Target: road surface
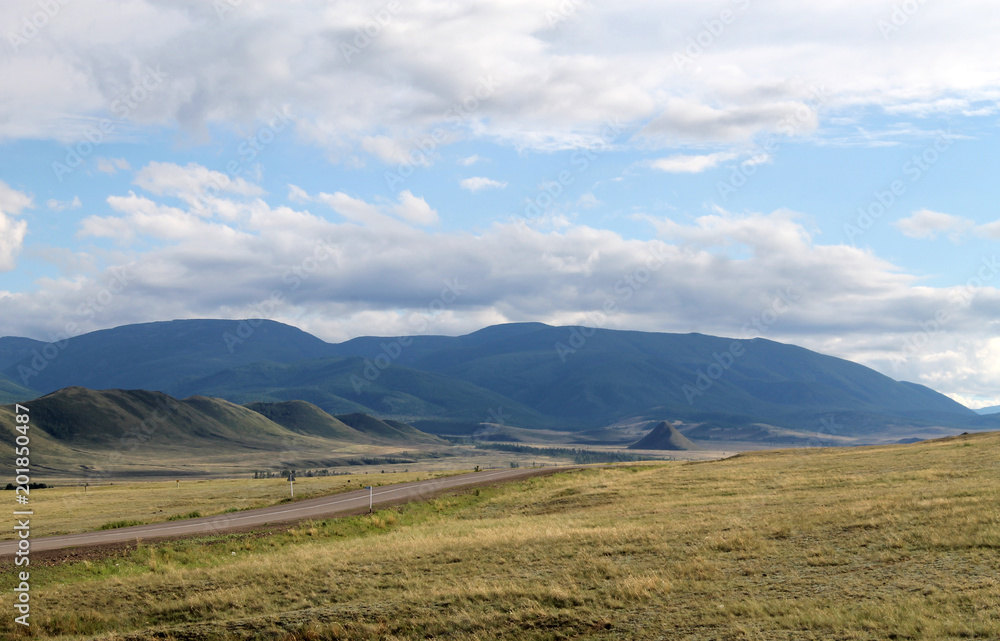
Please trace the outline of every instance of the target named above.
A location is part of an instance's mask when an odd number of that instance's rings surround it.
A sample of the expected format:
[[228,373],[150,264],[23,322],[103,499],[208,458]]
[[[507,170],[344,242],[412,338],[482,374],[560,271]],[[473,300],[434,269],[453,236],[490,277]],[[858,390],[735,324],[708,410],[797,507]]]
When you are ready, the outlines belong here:
[[[281,522],[324,518],[368,509],[369,503],[369,490],[365,489],[329,496],[234,513],[163,523],[83,533],[35,538],[30,538],[30,552],[36,552],[74,547],[201,534],[209,534]],[[372,499],[374,505],[418,500],[444,490],[494,482],[508,481],[538,474],[576,468],[562,467],[558,468],[514,469],[470,473],[436,479],[389,485],[374,488]],[[0,541],[0,557],[15,554],[18,541]]]

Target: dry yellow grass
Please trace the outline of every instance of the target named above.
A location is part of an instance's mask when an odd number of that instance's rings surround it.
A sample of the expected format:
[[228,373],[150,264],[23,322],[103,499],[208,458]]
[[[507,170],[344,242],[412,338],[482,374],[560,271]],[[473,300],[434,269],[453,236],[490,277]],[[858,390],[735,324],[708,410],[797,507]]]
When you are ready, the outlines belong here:
[[[35,634],[54,639],[549,639],[553,638],[746,639],[1000,639],[1000,512],[1000,435],[991,434],[899,447],[760,452],[718,462],[595,469],[567,473],[439,499],[365,517],[301,525],[284,534],[148,546],[126,558],[40,569],[34,574]],[[0,621],[0,631],[11,632],[10,621]],[[10,611],[8,592],[0,611]]]
[[[32,491],[30,497],[32,509],[35,513],[32,535],[36,537],[98,530],[104,524],[122,521],[148,523],[162,522],[196,512],[203,516],[273,505],[292,497],[287,479],[278,477],[269,479],[223,479],[146,482],[131,481],[85,487],[81,485],[66,485]],[[404,471],[381,473],[380,469],[364,468],[369,471],[355,474],[320,477],[298,477],[294,485],[295,500],[359,489],[369,483],[377,486],[445,476],[459,472]],[[14,539],[15,533],[11,530],[0,533],[0,539]]]

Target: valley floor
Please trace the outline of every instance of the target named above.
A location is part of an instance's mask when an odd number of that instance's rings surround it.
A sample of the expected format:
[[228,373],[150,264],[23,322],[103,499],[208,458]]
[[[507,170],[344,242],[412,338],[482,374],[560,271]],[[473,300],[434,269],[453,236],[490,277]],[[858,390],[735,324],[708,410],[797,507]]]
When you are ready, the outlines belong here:
[[[304,524],[264,535],[245,534],[147,545],[107,558],[32,568],[33,634],[40,639],[556,639],[941,639],[1000,638],[1000,511],[1000,434],[982,434],[903,446],[753,452],[720,461],[591,468],[464,492],[362,516]],[[0,634],[17,638],[9,590],[0,605]],[[9,562],[5,567],[5,586],[14,580]]]

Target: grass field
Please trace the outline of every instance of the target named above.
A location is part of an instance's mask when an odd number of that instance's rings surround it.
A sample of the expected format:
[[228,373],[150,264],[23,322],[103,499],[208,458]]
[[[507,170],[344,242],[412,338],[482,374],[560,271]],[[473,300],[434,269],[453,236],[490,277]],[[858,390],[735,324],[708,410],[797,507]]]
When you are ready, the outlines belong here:
[[[582,470],[461,493],[366,516],[303,524],[268,537],[245,535],[147,545],[117,558],[32,568],[33,635],[39,638],[70,639],[558,639],[1000,639],[1000,433],[904,446],[763,452],[707,463],[672,463]],[[9,591],[4,592],[0,633],[16,637]]]
[[[272,505],[291,498],[289,484],[285,478],[265,479],[224,479],[147,482],[130,482],[89,486],[60,486],[32,491],[30,497],[35,516],[32,536],[36,537],[96,530],[110,524],[127,523],[131,525],[161,522],[192,516],[206,516]],[[418,471],[381,473],[379,469],[369,469],[368,473],[319,477],[298,477],[294,485],[296,500],[359,489],[369,484],[377,486],[441,477],[459,472],[425,472]],[[0,540],[14,538],[14,530],[0,532]]]

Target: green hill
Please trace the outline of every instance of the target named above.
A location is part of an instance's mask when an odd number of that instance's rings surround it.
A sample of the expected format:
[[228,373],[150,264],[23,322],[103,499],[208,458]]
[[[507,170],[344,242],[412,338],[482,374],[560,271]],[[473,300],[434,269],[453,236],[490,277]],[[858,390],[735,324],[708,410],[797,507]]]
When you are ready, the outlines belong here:
[[245,406],[292,431],[298,433],[357,443],[371,442],[372,439],[312,404],[304,401],[295,400],[283,402],[269,403],[261,402],[245,404]]
[[[356,455],[359,445],[387,452],[397,447],[418,448],[424,445],[444,445],[443,441],[402,424],[390,426],[370,417],[358,417],[384,426],[376,437],[361,432],[303,402],[251,409],[221,399],[195,396],[180,401],[163,393],[140,390],[91,390],[73,386],[25,403],[29,413],[32,467],[37,473],[90,475],[97,473],[131,474],[164,472],[199,473],[222,468],[240,473],[277,464],[300,464],[311,467],[329,467]],[[12,457],[16,437],[14,405],[0,406],[0,456]],[[270,418],[268,414],[289,424],[290,428]]]
[[30,400],[38,396],[34,391],[20,385],[8,378],[0,374],[0,404],[5,404],[25,401]]
[[394,442],[402,442],[407,440],[417,443],[446,445],[447,442],[435,436],[420,431],[408,424],[388,419],[383,421],[369,415],[358,413],[339,415],[336,418],[361,433]]

